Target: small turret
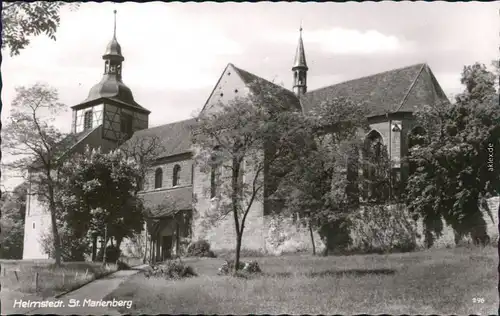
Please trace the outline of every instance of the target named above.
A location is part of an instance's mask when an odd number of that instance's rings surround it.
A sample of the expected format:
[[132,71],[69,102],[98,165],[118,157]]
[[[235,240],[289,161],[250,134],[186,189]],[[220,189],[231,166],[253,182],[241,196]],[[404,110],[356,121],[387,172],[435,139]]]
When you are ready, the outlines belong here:
[[296,52],[294,63],[292,69],[294,76],[294,84],[293,89],[294,93],[298,96],[305,94],[307,91],[307,73],[308,69],[305,56],[305,52],[302,37],[302,25],[300,29],[299,41]]

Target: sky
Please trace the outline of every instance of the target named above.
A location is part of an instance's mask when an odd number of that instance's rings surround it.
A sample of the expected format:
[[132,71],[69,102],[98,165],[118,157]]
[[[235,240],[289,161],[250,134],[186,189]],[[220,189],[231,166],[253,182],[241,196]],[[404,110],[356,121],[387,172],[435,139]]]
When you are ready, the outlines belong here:
[[[71,120],[70,106],[78,104],[86,98],[91,87],[100,81],[104,67],[102,56],[113,33],[113,10],[117,10],[117,35],[125,60],[123,66],[123,82],[131,88],[137,102],[152,112],[149,119],[150,127],[190,118],[202,108],[225,67],[229,63],[291,89],[292,85],[292,66],[301,23],[308,67],[308,91],[344,81],[426,61],[448,96],[461,92],[460,75],[463,66],[479,62],[490,65],[491,61],[499,58],[500,5],[496,3],[388,2],[344,3],[213,3],[83,3],[77,11],[62,9],[61,22],[54,42],[43,35],[33,38],[31,43],[19,56],[11,57],[4,50],[1,68],[3,79],[2,97],[3,107],[1,116],[3,121],[8,117],[16,86],[27,86],[39,82],[45,82],[59,91],[60,101],[68,105],[68,111],[57,117],[56,126],[64,132],[70,132]],[[13,182],[2,176],[3,185]]]

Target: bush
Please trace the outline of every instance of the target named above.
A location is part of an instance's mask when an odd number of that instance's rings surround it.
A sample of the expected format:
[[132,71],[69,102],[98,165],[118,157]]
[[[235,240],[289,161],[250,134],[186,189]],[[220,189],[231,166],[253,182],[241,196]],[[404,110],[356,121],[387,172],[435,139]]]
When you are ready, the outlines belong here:
[[210,244],[205,240],[199,240],[190,244],[187,249],[186,256],[191,257],[205,257],[214,258],[216,257],[213,251],[210,250]]
[[377,205],[364,208],[360,211],[352,215],[349,220],[350,224],[349,229],[352,242],[348,250],[357,253],[377,253],[400,252],[406,252],[415,250],[417,246],[417,229],[416,224],[403,206],[399,205],[394,205],[390,206],[384,205]]
[[[244,273],[251,274],[260,273],[262,272],[259,266],[257,261],[244,262],[240,261],[239,265],[237,270],[238,270]],[[219,268],[218,273],[220,275],[227,275],[231,273],[234,269],[234,264],[235,266],[234,260],[226,260],[223,264],[221,268]]]
[[170,260],[158,265],[153,266],[146,270],[145,275],[147,277],[158,277],[168,279],[179,279],[188,277],[197,276],[194,270],[191,266],[186,265],[180,261]]
[[130,270],[131,268],[128,264],[120,260],[118,260],[117,263],[117,269],[120,270]]
[[[106,262],[109,263],[114,263],[118,261],[121,256],[121,250],[115,246],[114,245],[110,245],[106,247]],[[97,256],[97,261],[102,261],[103,259],[103,249],[101,248],[98,253]]]

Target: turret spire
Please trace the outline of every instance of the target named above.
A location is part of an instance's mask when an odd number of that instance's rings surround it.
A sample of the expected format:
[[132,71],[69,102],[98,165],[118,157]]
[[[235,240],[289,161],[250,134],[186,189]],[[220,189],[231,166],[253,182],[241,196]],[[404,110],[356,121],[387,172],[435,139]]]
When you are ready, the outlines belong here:
[[307,92],[307,75],[308,67],[306,62],[305,53],[302,37],[302,20],[301,22],[299,32],[299,40],[296,52],[294,63],[292,69],[294,76],[294,85],[293,89],[295,94],[299,96]]
[[116,39],[116,16],[117,10],[114,10],[114,29],[113,38]]

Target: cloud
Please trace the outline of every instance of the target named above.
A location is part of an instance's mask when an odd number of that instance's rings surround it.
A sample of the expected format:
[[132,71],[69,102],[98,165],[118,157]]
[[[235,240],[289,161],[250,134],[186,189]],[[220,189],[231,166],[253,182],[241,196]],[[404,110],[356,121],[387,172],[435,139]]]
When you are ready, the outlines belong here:
[[[407,52],[413,49],[413,43],[401,39],[394,35],[384,34],[376,30],[360,31],[360,30],[335,27],[330,29],[320,29],[304,31],[303,36],[303,40],[306,46],[314,48],[319,47],[324,53],[333,53],[339,55],[361,55],[381,53],[396,53]],[[283,42],[296,44],[298,39],[297,32],[282,32],[269,35],[268,39],[274,41],[278,40]]]

